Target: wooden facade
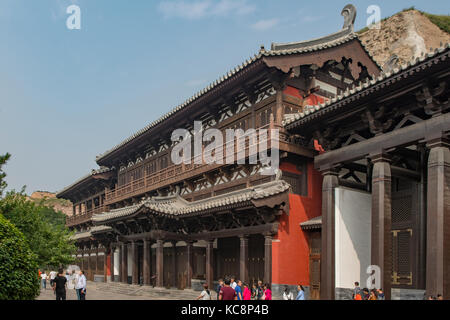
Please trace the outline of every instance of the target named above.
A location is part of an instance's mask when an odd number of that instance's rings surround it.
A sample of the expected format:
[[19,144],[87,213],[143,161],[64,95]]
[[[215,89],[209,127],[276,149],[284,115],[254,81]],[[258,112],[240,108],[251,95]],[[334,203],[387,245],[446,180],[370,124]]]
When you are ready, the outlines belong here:
[[[236,68],[181,105],[96,159],[100,168],[61,191],[57,196],[74,202],[74,215],[67,220],[67,226],[77,231],[74,238],[79,248],[79,263],[88,273],[88,278],[94,281],[94,274],[104,274],[105,280],[162,287],[190,288],[196,280],[207,282],[211,287],[218,278],[234,276],[248,282],[260,280],[277,285],[304,283],[309,286],[311,298],[331,299],[335,297],[334,261],[335,257],[335,187],[343,186],[372,192],[372,262],[382,268],[382,284],[389,299],[390,287],[425,288],[431,294],[441,293],[449,297],[449,198],[448,189],[449,165],[448,136],[450,120],[448,116],[448,47],[389,74],[384,74],[353,32],[355,9],[348,5],[343,12],[345,23],[341,31],[319,39],[289,44],[273,44],[271,50],[261,49],[257,55]],[[180,128],[193,132],[194,121],[202,121],[205,128],[228,129],[279,129],[280,170],[276,176],[261,175],[262,164],[209,164],[203,163],[173,164],[170,155],[177,143],[170,140],[173,129]],[[322,214],[319,230],[299,225]],[[248,142],[245,157],[248,161]],[[98,250],[104,254],[99,260]]]

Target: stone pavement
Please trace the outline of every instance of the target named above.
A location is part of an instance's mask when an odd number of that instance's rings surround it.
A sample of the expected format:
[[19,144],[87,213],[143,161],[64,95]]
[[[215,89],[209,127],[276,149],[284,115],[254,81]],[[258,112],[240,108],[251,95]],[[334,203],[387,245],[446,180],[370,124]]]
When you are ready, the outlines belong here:
[[[127,285],[120,283],[98,283],[88,281],[87,286],[87,300],[193,300],[197,298],[200,292],[189,290],[164,289],[140,286]],[[41,293],[37,300],[55,300],[56,298],[51,288],[48,285],[46,290],[41,289]],[[66,300],[77,300],[75,289],[68,289]],[[214,292],[212,292],[214,298],[216,296]]]

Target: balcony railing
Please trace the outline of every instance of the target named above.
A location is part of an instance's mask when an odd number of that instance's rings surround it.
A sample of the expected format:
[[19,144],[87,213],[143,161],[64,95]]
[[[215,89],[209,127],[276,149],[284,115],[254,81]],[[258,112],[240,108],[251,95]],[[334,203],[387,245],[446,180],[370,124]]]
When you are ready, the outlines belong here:
[[89,221],[92,218],[93,214],[98,214],[107,211],[107,207],[105,206],[100,206],[93,208],[79,214],[78,214],[66,217],[66,224],[68,227],[72,226]]
[[[217,169],[224,165],[215,163],[211,164],[204,163],[202,154],[193,159],[190,164],[185,164],[173,165],[154,173],[147,174],[142,178],[138,179],[105,193],[105,205],[121,201],[133,196],[137,196],[144,193],[185,179],[196,175]],[[246,139],[245,157],[247,158],[249,153],[250,147],[256,147],[259,153],[264,150],[259,150],[259,144],[266,142],[267,148],[270,149],[271,145],[271,137],[269,129],[266,141],[259,141],[255,144],[249,145],[248,139]],[[223,163],[226,164],[227,150],[227,143],[225,142],[223,146]],[[236,160],[239,154],[236,141],[234,142],[234,155]],[[266,125],[257,129],[268,129],[270,125]],[[196,164],[196,162],[202,162],[202,164]]]

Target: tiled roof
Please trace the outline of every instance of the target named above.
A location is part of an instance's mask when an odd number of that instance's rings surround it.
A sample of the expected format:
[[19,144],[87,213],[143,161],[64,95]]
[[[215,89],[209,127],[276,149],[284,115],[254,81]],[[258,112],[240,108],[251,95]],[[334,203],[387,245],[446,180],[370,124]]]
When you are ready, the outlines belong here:
[[92,237],[91,231],[89,230],[87,231],[80,232],[75,234],[70,237],[71,240],[76,240],[87,239]]
[[321,228],[322,222],[322,216],[319,216],[302,223],[300,223],[300,227],[305,230]]
[[57,197],[59,198],[60,197],[66,192],[78,184],[83,182],[93,176],[98,174],[105,173],[111,171],[115,169],[114,167],[110,168],[104,167],[102,167],[98,169],[92,169],[92,171],[88,174],[77,180],[73,183],[57,193],[56,196]]
[[273,196],[286,191],[291,187],[288,183],[282,180],[276,180],[264,184],[236,191],[202,200],[191,202],[185,200],[177,194],[172,196],[164,197],[154,197],[141,201],[141,203],[122,208],[116,209],[100,214],[94,215],[92,219],[95,222],[102,222],[122,217],[129,216],[144,208],[146,208],[156,213],[168,216],[180,216],[188,214],[198,213],[206,210],[244,202],[248,202]]
[[[423,66],[418,66],[424,62],[435,58],[439,55],[444,54],[441,60],[445,60],[450,55],[450,43],[447,43],[446,45],[422,56],[414,59],[398,68],[394,68],[391,72],[382,72],[377,78],[370,80],[369,79],[363,83],[359,83],[359,85],[347,90],[342,94],[324,103],[313,106],[308,106],[304,112],[284,115],[283,125],[289,129],[296,127],[301,120],[303,123],[315,118],[323,114],[328,111],[336,109],[338,107],[363,96],[363,92],[367,90],[376,87],[386,80],[389,80],[398,76],[398,80],[404,78],[398,75],[407,70],[411,70],[405,77],[415,73],[412,69],[416,68],[418,71],[433,65],[433,63],[429,63]],[[392,82],[396,82],[393,79]]]
[[131,141],[145,133],[186,107],[201,97],[214,89],[224,82],[228,80],[246,68],[265,57],[271,57],[310,53],[342,45],[353,40],[357,39],[368,55],[373,61],[376,64],[381,68],[378,64],[372,57],[364,45],[359,39],[357,34],[353,32],[341,32],[343,31],[317,39],[297,43],[279,44],[272,44],[272,50],[266,51],[263,46],[259,52],[239,65],[220,78],[209,85],[181,104],[176,107],[172,110],[151,123],[111,149],[96,157],[97,163],[113,152],[119,149]]

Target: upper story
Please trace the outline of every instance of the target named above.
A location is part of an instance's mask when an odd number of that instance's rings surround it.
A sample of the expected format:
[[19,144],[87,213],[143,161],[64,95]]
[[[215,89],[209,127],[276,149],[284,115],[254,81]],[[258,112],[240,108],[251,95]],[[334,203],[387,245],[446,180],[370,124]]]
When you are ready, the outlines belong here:
[[[356,14],[355,8],[349,5],[341,12],[345,19],[344,26],[340,31],[324,37],[307,41],[280,44],[274,43],[269,51],[262,47],[258,53],[205,88],[186,101],[116,146],[97,157],[96,162],[101,167],[58,193],[58,197],[70,199],[74,204],[74,215],[67,221],[70,227],[88,222],[94,212],[102,212],[136,203],[146,197],[170,195],[176,192],[189,201],[199,200],[267,182],[273,178],[261,174],[261,164],[208,164],[203,161],[177,164],[172,163],[171,153],[180,141],[171,141],[172,132],[176,129],[185,129],[194,135],[194,121],[201,121],[203,129],[214,128],[225,134],[226,129],[255,129],[270,128],[279,130],[279,152],[281,161],[298,165],[316,155],[313,140],[305,141],[303,136],[290,134],[283,128],[283,117],[288,114],[304,112],[308,107],[323,103],[341,94],[356,84],[377,77],[381,69],[369,54],[353,31],[353,25]],[[249,142],[247,140],[245,157],[248,157]],[[207,148],[208,142],[202,141],[202,148]],[[297,183],[293,177],[289,183]]]

